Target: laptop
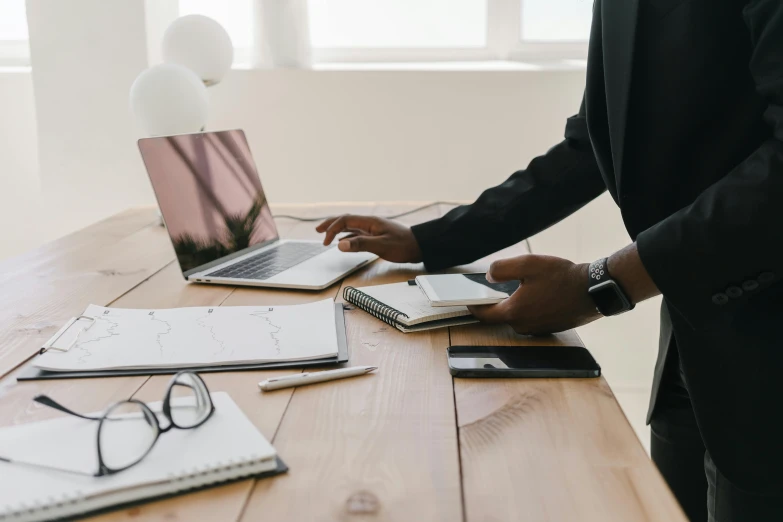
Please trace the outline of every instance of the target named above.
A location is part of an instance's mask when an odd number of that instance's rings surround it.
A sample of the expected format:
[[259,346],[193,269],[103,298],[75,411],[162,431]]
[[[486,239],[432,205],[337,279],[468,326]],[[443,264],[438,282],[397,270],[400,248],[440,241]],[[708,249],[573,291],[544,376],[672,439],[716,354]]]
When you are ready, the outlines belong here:
[[140,139],[138,143],[164,221],[185,279],[189,282],[317,290],[325,288],[378,257],[367,253],[343,253],[333,246],[325,247],[320,241],[280,240],[273,217],[243,130],[229,130]]

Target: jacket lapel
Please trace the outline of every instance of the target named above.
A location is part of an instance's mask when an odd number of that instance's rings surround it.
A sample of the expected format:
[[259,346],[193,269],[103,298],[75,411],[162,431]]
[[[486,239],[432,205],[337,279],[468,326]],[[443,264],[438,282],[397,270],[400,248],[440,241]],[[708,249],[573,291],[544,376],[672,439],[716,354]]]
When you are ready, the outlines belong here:
[[603,52],[608,120],[616,182],[619,187],[622,170],[629,97],[631,84],[632,62],[638,11],[638,0],[603,0],[601,4]]

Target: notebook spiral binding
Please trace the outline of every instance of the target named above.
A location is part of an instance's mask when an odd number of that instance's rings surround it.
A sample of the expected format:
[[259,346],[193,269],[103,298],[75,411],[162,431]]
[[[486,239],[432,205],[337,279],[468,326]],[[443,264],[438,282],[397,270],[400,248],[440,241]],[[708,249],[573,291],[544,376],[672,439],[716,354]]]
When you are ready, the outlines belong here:
[[[82,491],[78,490],[72,493],[67,493],[61,496],[49,496],[46,501],[37,500],[32,504],[21,502],[3,507],[0,511],[0,521],[5,520],[9,516],[13,518],[31,515],[46,509],[61,508],[71,504],[76,504],[86,498]],[[183,483],[190,479],[196,478],[201,475],[205,476],[216,472],[232,470],[244,467],[248,467],[260,461],[260,456],[256,453],[245,458],[237,460],[231,459],[219,462],[213,465],[208,465],[186,469],[166,475],[170,483]],[[195,487],[191,485],[184,485],[176,488],[175,492],[187,492]],[[226,482],[228,479],[215,479],[211,484]]]
[[186,468],[180,471],[168,474],[167,477],[171,482],[188,480],[201,475],[208,475],[217,472],[251,466],[259,462],[261,457],[257,454],[252,454],[245,458],[241,459],[230,459],[222,461],[209,465],[204,465],[200,467]]
[[357,307],[392,326],[396,327],[402,324],[399,320],[400,317],[408,318],[409,316],[385,304],[357,289],[349,286],[344,289],[343,296],[344,299]]
[[31,503],[19,502],[15,504],[6,505],[0,512],[0,520],[4,520],[8,517],[16,518],[34,514],[45,509],[52,508],[57,508],[77,503],[85,498],[81,490],[59,496],[49,496],[46,502],[40,500],[36,500]]

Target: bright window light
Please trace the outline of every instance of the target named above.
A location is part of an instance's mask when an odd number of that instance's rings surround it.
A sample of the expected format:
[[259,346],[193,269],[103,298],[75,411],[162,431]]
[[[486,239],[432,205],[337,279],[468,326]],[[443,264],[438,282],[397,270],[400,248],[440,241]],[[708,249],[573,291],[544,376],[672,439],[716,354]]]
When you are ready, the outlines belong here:
[[479,48],[486,45],[487,0],[309,0],[311,39],[314,48]]
[[26,19],[25,0],[0,0],[0,40],[24,41],[28,39],[28,28]]
[[235,48],[250,48],[253,44],[253,0],[179,0],[179,15],[200,14],[214,19],[224,27],[230,36]]
[[592,18],[593,0],[522,0],[521,39],[528,41],[581,41],[588,40]]

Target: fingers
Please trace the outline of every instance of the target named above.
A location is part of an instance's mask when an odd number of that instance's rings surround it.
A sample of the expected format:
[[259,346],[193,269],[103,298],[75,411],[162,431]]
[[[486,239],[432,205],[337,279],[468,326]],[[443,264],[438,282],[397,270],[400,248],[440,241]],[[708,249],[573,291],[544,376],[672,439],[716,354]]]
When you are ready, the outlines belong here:
[[487,280],[492,283],[516,280],[524,280],[525,278],[535,274],[536,262],[535,256],[529,255],[523,255],[517,257],[499,260],[492,263],[487,274]]
[[351,236],[343,238],[339,241],[338,246],[339,250],[346,252],[370,252],[379,255],[381,255],[383,247],[383,239],[379,237],[361,235],[356,236]]
[[377,228],[376,218],[363,216],[344,215],[324,222],[315,229],[319,232],[325,232],[324,245],[329,245],[339,233],[347,231],[356,232],[373,233],[373,230]]
[[344,231],[346,227],[345,220],[347,216],[340,216],[333,219],[325,229],[325,235],[323,243],[325,245],[331,244],[335,237],[335,236]]
[[471,314],[482,322],[495,324],[508,322],[509,318],[508,307],[508,299],[498,304],[478,306],[469,306],[468,309],[471,313]]
[[335,216],[330,218],[326,219],[316,226],[316,230],[318,233],[322,233],[326,231],[329,226],[340,216]]

